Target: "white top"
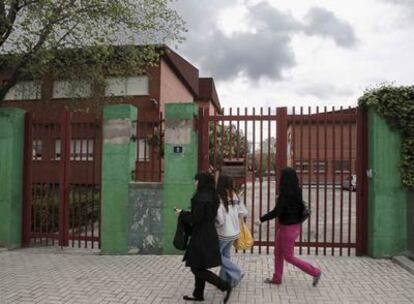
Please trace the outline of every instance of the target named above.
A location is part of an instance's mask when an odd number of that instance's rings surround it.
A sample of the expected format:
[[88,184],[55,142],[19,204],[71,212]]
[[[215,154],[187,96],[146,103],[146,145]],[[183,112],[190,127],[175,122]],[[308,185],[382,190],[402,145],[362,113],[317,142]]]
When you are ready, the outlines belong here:
[[228,204],[228,213],[222,201],[221,202],[217,214],[215,224],[218,234],[219,240],[225,240],[229,241],[238,239],[240,232],[240,224],[239,217],[246,216],[248,212],[244,204],[240,200],[238,196],[234,195],[234,206],[230,203]]

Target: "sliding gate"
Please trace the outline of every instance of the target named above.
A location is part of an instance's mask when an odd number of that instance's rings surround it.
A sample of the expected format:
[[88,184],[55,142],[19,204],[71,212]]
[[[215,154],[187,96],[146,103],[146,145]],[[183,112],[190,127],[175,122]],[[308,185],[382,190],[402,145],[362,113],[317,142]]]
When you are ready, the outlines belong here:
[[[199,109],[199,169],[231,175],[239,192],[249,211],[247,221],[255,240],[254,247],[249,251],[260,253],[273,251],[276,227],[274,220],[259,226],[259,217],[274,208],[278,190],[278,182],[281,169],[287,166],[295,168],[299,177],[304,199],[312,210],[310,218],[302,224],[300,238],[296,241],[297,249],[300,254],[349,255],[363,254],[365,246],[365,198],[364,173],[357,174],[360,180],[356,181],[357,169],[365,164],[361,161],[357,162],[357,110],[352,108],[345,109],[309,108],[305,109],[301,108],[254,109],[241,111],[238,107],[235,112],[231,108],[222,115],[210,115],[207,110]],[[356,190],[362,193],[357,201]],[[360,152],[365,141],[360,140]]]
[[100,191],[101,169],[101,141],[102,137],[101,118],[86,114],[63,111],[59,113],[51,112],[28,113],[26,119],[25,152],[25,176],[23,222],[23,242],[25,246],[55,245],[88,248],[99,248],[100,232]]

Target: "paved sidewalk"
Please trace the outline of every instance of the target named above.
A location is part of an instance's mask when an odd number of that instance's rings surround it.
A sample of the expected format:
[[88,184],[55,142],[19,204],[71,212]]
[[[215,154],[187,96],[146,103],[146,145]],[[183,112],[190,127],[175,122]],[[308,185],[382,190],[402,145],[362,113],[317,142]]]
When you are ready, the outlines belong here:
[[[67,304],[72,303],[186,303],[181,300],[183,294],[192,294],[193,278],[189,270],[184,267],[179,256],[101,256],[94,254],[87,254],[83,251],[66,250],[62,253],[59,249],[27,249],[23,250],[0,252],[0,304],[29,303]],[[262,283],[262,279],[272,274],[272,255],[239,255],[234,258],[246,270],[246,275],[240,286],[236,288],[229,303],[388,303],[414,303],[414,276],[390,260],[376,260],[368,258],[346,257],[303,257],[323,268],[323,276],[317,288],[311,287],[311,278],[289,265],[287,265],[283,284],[279,286],[269,286]],[[208,285],[205,293],[206,303],[222,303],[222,294]]]

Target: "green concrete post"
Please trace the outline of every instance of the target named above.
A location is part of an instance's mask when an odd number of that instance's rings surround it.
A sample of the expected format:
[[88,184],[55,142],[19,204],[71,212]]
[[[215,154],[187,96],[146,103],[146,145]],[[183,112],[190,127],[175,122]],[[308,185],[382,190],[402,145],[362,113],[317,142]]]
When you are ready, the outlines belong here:
[[174,207],[187,210],[190,206],[190,200],[194,192],[194,177],[197,171],[198,161],[198,139],[195,130],[193,129],[194,119],[197,114],[197,106],[192,103],[187,104],[183,103],[175,104],[166,104],[165,122],[164,167],[163,208],[163,254],[172,254],[181,253],[174,248],[172,243],[174,235],[176,229],[177,219],[173,211]]
[[0,110],[0,179],[1,183],[0,190],[0,245],[9,248],[21,247],[22,210],[23,174],[24,150],[24,143],[25,111],[13,108],[4,108]]
[[133,139],[136,133],[137,108],[130,105],[113,105],[104,107],[103,117],[104,121],[103,134],[102,175],[102,201],[101,224],[101,252],[105,254],[124,254],[128,253],[128,198],[129,184],[132,180],[136,157],[136,143]]
[[372,176],[369,180],[368,207],[368,254],[373,257],[388,257],[399,254],[407,249],[407,191],[402,187],[400,170],[401,138],[397,131],[392,131],[386,123],[373,109],[369,109],[368,114],[369,160],[368,166],[372,171]]

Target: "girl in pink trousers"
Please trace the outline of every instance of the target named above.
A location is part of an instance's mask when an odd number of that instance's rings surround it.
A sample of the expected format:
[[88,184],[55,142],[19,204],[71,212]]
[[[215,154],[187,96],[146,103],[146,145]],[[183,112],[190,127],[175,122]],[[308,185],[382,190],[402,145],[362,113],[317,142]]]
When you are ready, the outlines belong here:
[[260,223],[273,219],[278,218],[278,228],[276,233],[275,248],[274,273],[272,278],[265,279],[265,283],[276,284],[281,284],[283,273],[284,260],[285,260],[303,271],[313,277],[312,285],[316,286],[321,276],[321,270],[318,268],[294,256],[294,247],[295,241],[298,237],[300,232],[300,226],[304,208],[304,204],[302,198],[302,191],[299,185],[297,174],[294,169],[288,167],[282,170],[279,188],[279,195],[277,199],[275,208],[271,211],[260,218]]

